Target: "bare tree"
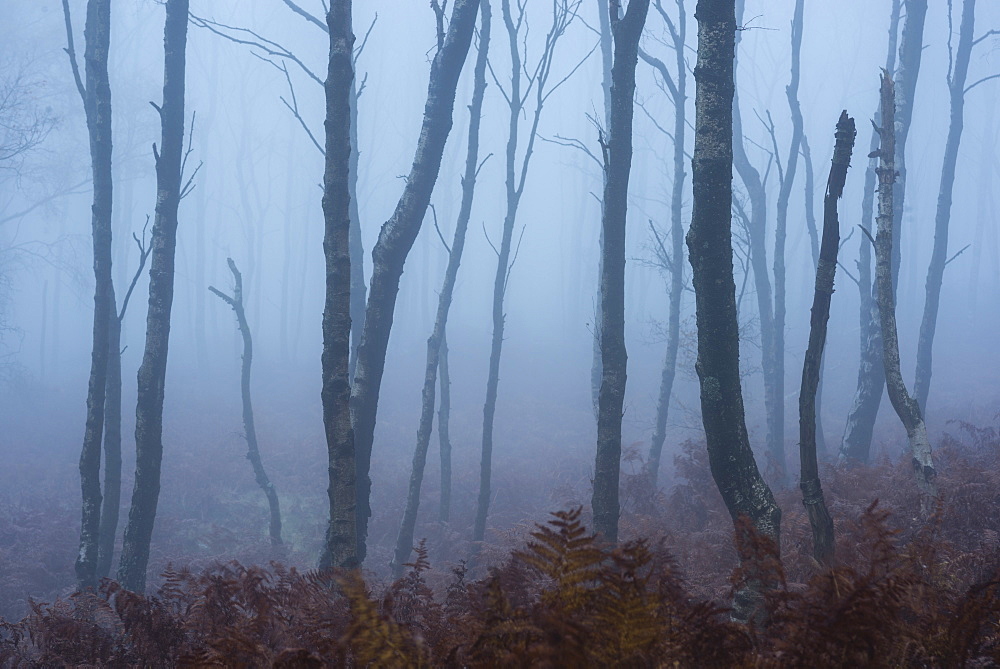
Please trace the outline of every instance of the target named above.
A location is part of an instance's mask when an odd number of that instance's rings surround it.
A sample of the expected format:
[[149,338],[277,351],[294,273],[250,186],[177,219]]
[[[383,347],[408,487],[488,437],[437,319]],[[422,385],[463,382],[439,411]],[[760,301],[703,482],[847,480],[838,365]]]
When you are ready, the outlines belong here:
[[[999,32],[992,29],[978,39],[974,37],[976,0],[964,0],[957,49],[952,52],[951,29],[948,38],[949,64],[947,79],[951,109],[949,129],[945,147],[935,220],[934,244],[926,281],[926,296],[918,343],[914,389],[914,398],[926,416],[932,369],[932,350],[938,315],[941,289],[945,268],[952,258],[948,258],[948,244],[952,197],[958,154],[963,130],[965,94],[974,87],[994,77],[983,77],[970,85],[966,85],[971,53],[974,45]],[[949,0],[948,5],[950,29],[952,4]]]
[[153,104],[160,117],[162,134],[159,152],[154,145],[157,180],[157,196],[151,242],[150,275],[145,348],[142,362],[137,375],[138,385],[136,416],[136,468],[131,506],[117,576],[120,583],[129,590],[141,592],[145,589],[147,565],[159,494],[162,456],[162,417],[172,302],[179,203],[184,189],[182,182],[184,130],[185,65],[189,0],[166,0],[166,15],[164,31],[164,77],[162,106]]
[[800,487],[813,535],[813,556],[821,565],[832,566],[834,554],[833,522],[826,505],[819,476],[817,456],[817,397],[824,351],[840,241],[839,221],[837,203],[842,195],[856,135],[854,119],[848,117],[846,110],[841,113],[836,130],[834,152],[825,197],[822,241],[818,257],[813,304],[811,312],[809,340],[804,358],[799,400]]
[[456,86],[472,40],[479,0],[455,0],[447,30],[444,26],[444,10],[437,1],[432,2],[438,22],[438,47],[432,63],[422,126],[413,163],[402,194],[390,219],[383,225],[372,253],[373,269],[351,398],[351,412],[355,435],[357,470],[357,508],[358,558],[364,560],[370,505],[371,482],[369,474],[379,395],[399,283],[405,260],[421,227],[439,171],[444,146],[452,126]]
[[90,375],[88,384],[86,425],[79,466],[83,501],[80,546],[75,568],[78,586],[84,588],[96,586],[102,498],[100,480],[101,448],[103,434],[110,337],[109,326],[115,311],[115,300],[112,273],[112,237],[111,222],[113,195],[112,164],[111,94],[108,71],[108,55],[110,47],[110,0],[88,0],[85,28],[85,82],[81,78],[73,44],[73,33],[68,0],[62,0],[68,43],[67,49],[76,85],[83,101],[89,134],[93,182],[92,227],[95,282],[94,317]]
[[676,0],[677,18],[675,22],[664,9],[660,0],[655,0],[653,5],[667,27],[675,54],[676,75],[672,76],[663,62],[640,49],[639,56],[656,70],[670,94],[674,107],[673,150],[673,173],[671,199],[670,249],[669,254],[658,234],[653,230],[661,258],[670,278],[666,352],[662,368],[654,428],[646,469],[647,474],[655,486],[658,477],[677,362],[680,337],[680,309],[684,286],[683,267],[683,198],[685,177],[685,150],[687,122],[686,114],[687,62],[685,53],[686,43],[686,12],[683,0]]
[[[462,183],[462,199],[451,246],[445,244],[448,254],[448,263],[440,292],[433,331],[428,339],[420,418],[407,498],[392,562],[393,576],[399,578],[412,550],[421,485],[431,436],[435,399],[435,391],[442,350],[445,345],[446,327],[472,210],[476,181],[482,165],[479,161],[479,136],[486,82],[486,72],[490,38],[491,8],[489,0],[480,0],[481,12],[478,52],[475,65],[472,101],[469,107],[470,117],[466,162]],[[447,449],[447,427],[442,443],[442,514],[447,517],[446,501],[450,496],[450,456],[445,460]],[[442,377],[442,390],[447,384]],[[439,431],[443,428],[439,418]]]
[[244,434],[248,447],[247,458],[251,464],[257,483],[265,494],[269,508],[269,536],[273,546],[281,546],[281,517],[278,497],[275,488],[269,479],[264,468],[260,454],[255,425],[250,388],[253,353],[252,336],[245,312],[242,275],[232,258],[227,258],[227,263],[234,279],[233,295],[229,295],[210,285],[208,289],[232,308],[236,317],[243,344],[241,371],[241,394]]
[[[507,34],[511,64],[510,84],[504,87],[490,68],[491,73],[508,106],[509,118],[505,162],[506,211],[499,248],[494,247],[498,258],[494,283],[492,309],[493,332],[483,415],[482,448],[479,494],[472,541],[483,541],[491,494],[493,433],[505,321],[504,300],[511,270],[517,255],[512,243],[517,214],[524,188],[544,104],[555,90],[582,64],[582,60],[563,78],[554,82],[550,81],[556,46],[576,17],[582,0],[552,0],[552,19],[541,54],[532,65],[525,63],[526,54],[521,43],[528,29],[526,0],[516,0],[513,10],[510,0],[501,0],[501,12]],[[519,159],[517,153],[520,136],[520,121],[532,92],[535,98],[524,154]]]
[[894,85],[889,73],[883,73],[881,87],[882,108],[878,172],[879,188],[876,247],[876,273],[875,277],[880,328],[882,333],[884,367],[888,394],[893,407],[907,431],[917,483],[921,493],[921,507],[925,514],[932,509],[937,493],[931,448],[919,405],[909,394],[902,380],[895,312],[895,293],[892,278],[892,253],[893,245],[896,168],[894,159],[898,154],[895,144],[896,136]]
[[[779,545],[781,511],[757,467],[746,430],[739,361],[739,339],[731,235],[734,100],[735,92],[734,74],[736,23],[735,0],[698,0],[695,14],[699,27],[698,60],[695,70],[696,92],[695,146],[692,163],[693,203],[692,221],[687,239],[695,292],[698,339],[697,371],[701,388],[701,407],[712,474],[735,523],[745,516],[757,533]],[[743,620],[762,617],[763,605],[762,591],[770,584],[751,577],[734,596],[733,617]],[[737,534],[738,546],[747,539],[742,532]]]

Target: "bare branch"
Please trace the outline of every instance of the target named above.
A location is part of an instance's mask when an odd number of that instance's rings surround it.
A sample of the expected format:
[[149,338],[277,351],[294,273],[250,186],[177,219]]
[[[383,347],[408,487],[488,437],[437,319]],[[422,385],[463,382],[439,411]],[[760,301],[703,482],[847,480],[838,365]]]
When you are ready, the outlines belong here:
[[996,73],[982,78],[978,80],[964,89],[963,94],[966,94],[974,88],[983,83],[990,80],[1000,77],[1000,73]]
[[77,89],[86,106],[86,93],[84,85],[82,81],[75,53],[72,24],[68,0],[62,0],[67,38],[67,46],[64,50],[67,54],[69,58],[73,75]]
[[971,244],[967,244],[966,246],[961,249],[952,256],[946,261],[945,266],[949,264],[954,260],[965,252],[969,247],[970,249]]
[[119,323],[123,321],[131,297],[152,249],[151,244],[147,247],[145,243],[146,233],[151,216],[147,215],[143,229],[141,241],[133,231],[132,236],[136,243],[140,254],[139,264],[134,274],[128,289],[126,293],[120,310],[117,316]]

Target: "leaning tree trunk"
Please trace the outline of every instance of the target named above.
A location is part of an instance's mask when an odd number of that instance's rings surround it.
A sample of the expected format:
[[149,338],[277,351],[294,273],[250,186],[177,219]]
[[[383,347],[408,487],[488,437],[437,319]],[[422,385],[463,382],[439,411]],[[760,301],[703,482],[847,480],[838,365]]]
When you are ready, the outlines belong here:
[[162,106],[158,108],[162,132],[160,152],[156,152],[157,196],[151,243],[151,256],[145,350],[137,376],[136,441],[136,469],[132,499],[117,576],[120,583],[127,589],[141,593],[145,588],[147,566],[159,494],[162,457],[162,426],[164,391],[172,304],[178,210],[181,193],[181,170],[184,128],[185,59],[189,0],[166,0],[166,16],[164,32],[164,77]]
[[599,396],[597,443],[592,502],[595,531],[610,543],[617,543],[618,532],[622,413],[626,388],[627,356],[625,337],[625,284],[627,197],[633,150],[632,139],[636,65],[638,57],[638,45],[648,12],[649,0],[631,0],[624,16],[619,18],[621,0],[611,0],[609,11],[614,43],[614,62],[612,68],[610,116],[606,141],[602,138],[605,183],[602,212],[601,343],[602,378]]
[[354,78],[353,53],[352,0],[336,0],[331,3],[327,18],[330,48],[326,83],[325,160],[324,191],[322,201],[325,222],[324,251],[326,266],[326,294],[322,325],[323,337],[321,397],[325,432],[328,450],[329,480],[328,494],[330,514],[324,545],[319,563],[321,569],[359,567],[362,558],[358,553],[356,440],[350,412],[351,265],[350,248],[351,226],[351,94]]
[[819,564],[831,567],[834,557],[834,543],[833,522],[826,505],[819,476],[817,456],[817,396],[826,337],[840,241],[837,203],[842,195],[856,135],[854,120],[843,110],[837,125],[835,147],[825,196],[822,240],[818,258],[808,346],[804,358],[799,403],[799,423],[801,468],[800,485],[813,536],[813,555]]
[[[696,298],[696,317],[698,336],[698,357],[696,366],[701,388],[701,407],[712,474],[735,523],[745,516],[756,531],[779,546],[781,512],[754,459],[746,428],[739,365],[739,342],[731,230],[735,35],[736,31],[735,0],[699,0],[695,13],[699,28],[698,61],[695,69],[696,91],[696,118],[694,154],[692,164],[693,202],[692,220],[687,239]],[[772,584],[751,577],[735,595],[733,617],[743,620],[763,617],[763,591]],[[747,556],[743,531],[736,535],[742,559]]]
[[[686,38],[686,13],[683,0],[677,0],[678,12],[677,23],[667,22],[676,58],[676,79],[671,78],[663,63],[640,52],[640,56],[658,70],[673,99],[674,107],[673,153],[673,173],[671,199],[671,235],[669,305],[666,350],[661,375],[655,419],[655,425],[645,471],[655,488],[659,472],[673,387],[675,381],[680,334],[680,311],[684,285],[683,280],[683,203],[685,175],[685,164],[687,62],[685,54]],[[666,19],[662,9],[657,4],[657,8]]]
[[252,337],[244,310],[242,275],[231,258],[227,258],[227,262],[234,279],[234,291],[232,296],[223,293],[215,287],[209,286],[210,290],[232,308],[236,316],[243,343],[241,370],[241,389],[242,413],[245,435],[248,447],[247,459],[251,462],[256,481],[264,493],[269,505],[269,534],[272,546],[282,545],[281,532],[281,519],[279,502],[275,488],[268,478],[261,459],[255,425],[250,389],[253,350]]
[[[420,493],[432,430],[438,369],[450,309],[471,215],[479,163],[479,135],[486,81],[487,62],[490,34],[491,8],[488,0],[481,0],[481,20],[479,48],[475,66],[466,163],[462,183],[463,193],[452,244],[449,250],[449,259],[439,297],[434,327],[428,341],[420,418],[407,498],[391,566],[394,578],[400,578],[412,550]],[[450,456],[448,468],[450,496]]]
[[364,559],[368,520],[371,514],[370,503],[371,482],[369,474],[379,395],[396,300],[404,263],[420,229],[439,172],[444,146],[451,128],[456,88],[471,42],[480,0],[455,0],[449,25],[432,63],[422,126],[413,163],[402,194],[390,219],[383,225],[372,253],[373,268],[351,399],[351,415],[355,433],[358,560]]
[[894,158],[897,154],[895,144],[895,111],[894,86],[889,74],[883,74],[881,87],[882,109],[878,171],[879,189],[879,208],[877,220],[876,255],[876,282],[879,323],[883,337],[883,356],[887,389],[890,401],[906,430],[911,450],[913,466],[921,494],[921,509],[926,514],[931,510],[937,494],[931,448],[919,405],[908,393],[901,376],[895,309],[895,298],[891,267],[893,243],[895,181],[897,174]]
[[966,81],[972,47],[974,42],[975,0],[964,0],[959,39],[955,57],[954,70],[948,77],[951,107],[949,130],[945,147],[935,220],[935,231],[932,255],[927,275],[925,304],[918,342],[914,391],[915,400],[926,415],[932,368],[932,350],[937,321],[944,270],[948,260],[948,239],[952,198],[958,154],[963,130]]
[[[814,208],[814,199],[815,190],[813,166],[807,135],[803,133],[802,140],[802,154],[805,170],[805,215],[807,231],[810,239],[810,247],[814,270],[818,267],[819,257],[819,235],[816,224]],[[819,383],[816,392],[816,419],[815,424],[817,453],[821,457],[825,454],[827,449],[822,422],[822,402],[823,380],[826,360],[825,356],[821,358]]]
[[97,582],[97,575],[102,499],[100,478],[102,437],[103,433],[110,338],[109,325],[116,308],[112,274],[112,207],[113,199],[111,94],[108,71],[108,56],[110,45],[110,0],[88,0],[85,27],[85,83],[81,80],[73,45],[73,37],[68,0],[63,0],[69,55],[77,87],[83,101],[89,136],[93,183],[92,226],[95,284],[91,363],[88,387],[85,430],[79,465],[82,496],[82,517],[79,550],[75,566],[78,588],[93,588]]
[[[899,90],[896,114],[896,167],[900,173],[895,188],[895,208],[893,224],[893,238],[895,246],[891,253],[892,288],[894,293],[898,279],[900,252],[900,235],[905,193],[905,145],[913,109],[913,103],[923,46],[922,40],[927,0],[905,0],[906,10],[899,51],[899,68],[895,75]],[[879,326],[878,306],[874,298],[865,301],[869,306],[867,319],[862,328],[863,346],[856,394],[849,416],[841,450],[842,456],[861,462],[869,461],[873,431],[885,385],[884,362],[881,358],[884,342]],[[894,44],[895,30],[890,33],[890,52]],[[898,7],[894,5],[894,21],[898,16]],[[878,290],[873,286],[873,294]]]

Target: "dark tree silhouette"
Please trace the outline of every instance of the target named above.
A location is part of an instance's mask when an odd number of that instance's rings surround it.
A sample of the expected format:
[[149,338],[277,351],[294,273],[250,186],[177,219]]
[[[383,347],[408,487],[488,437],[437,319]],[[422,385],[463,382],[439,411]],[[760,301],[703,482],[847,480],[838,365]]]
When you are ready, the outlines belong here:
[[281,546],[281,517],[278,497],[275,488],[269,479],[264,468],[259,449],[255,425],[250,388],[253,353],[252,336],[245,312],[243,296],[243,282],[241,274],[232,258],[227,258],[227,263],[234,279],[233,295],[228,295],[213,286],[207,288],[232,308],[236,317],[243,344],[241,368],[241,395],[244,430],[248,448],[247,457],[251,464],[257,483],[265,494],[269,508],[269,536],[273,546]]
[[157,183],[157,196],[151,242],[150,278],[144,356],[137,375],[138,385],[136,416],[136,471],[128,523],[125,530],[117,580],[129,590],[140,592],[145,589],[146,572],[159,494],[162,457],[162,423],[164,392],[172,305],[178,209],[182,193],[182,160],[184,136],[185,65],[189,0],[166,0],[166,15],[164,31],[164,77],[162,106],[154,105],[160,117],[162,134],[159,152],[154,148]]
[[[687,241],[695,288],[698,356],[696,366],[701,388],[701,406],[712,475],[735,523],[746,516],[757,533],[779,545],[781,512],[759,471],[751,449],[746,428],[739,364],[739,339],[731,236],[735,38],[737,27],[734,0],[698,0],[695,16],[698,22],[698,61],[695,69],[696,93],[695,145],[692,163],[693,203],[692,219]],[[769,585],[751,577],[736,594],[732,615],[741,621],[762,615],[762,591]],[[741,531],[736,537],[739,544],[747,539]]]
[[364,559],[368,519],[371,515],[370,502],[371,483],[369,474],[379,395],[396,300],[403,265],[421,227],[439,171],[444,146],[452,126],[456,86],[472,40],[479,0],[455,0],[447,30],[443,26],[443,8],[433,1],[438,19],[438,48],[432,63],[422,125],[413,163],[402,194],[390,219],[383,225],[372,253],[373,268],[351,399],[351,412],[355,435],[357,474],[357,513],[358,559]]
[[823,230],[817,265],[813,304],[811,312],[809,340],[804,358],[799,400],[800,485],[813,536],[813,556],[821,565],[832,566],[834,555],[833,521],[826,506],[819,476],[817,456],[817,395],[835,277],[840,240],[839,222],[837,204],[843,193],[856,135],[854,120],[843,111],[837,124],[834,151],[824,202]]
[[108,69],[111,18],[110,0],[88,0],[85,28],[85,82],[81,78],[73,44],[73,33],[68,0],[62,0],[68,43],[67,49],[76,85],[83,101],[89,137],[93,182],[92,231],[95,281],[94,314],[91,362],[87,399],[86,424],[79,465],[82,494],[82,519],[79,551],[75,567],[78,586],[84,588],[96,586],[102,502],[100,476],[110,340],[110,323],[116,312],[112,270],[112,234],[111,223],[113,196],[112,161],[111,95]]
[[622,17],[620,0],[609,0],[610,22],[615,45],[610,94],[611,103],[607,138],[601,137],[605,179],[602,213],[601,340],[602,380],[599,396],[598,428],[592,502],[595,531],[610,543],[618,543],[619,487],[621,452],[621,428],[627,373],[627,356],[625,338],[625,281],[627,201],[633,149],[632,138],[636,67],[638,58],[638,45],[649,9],[649,0],[631,0]]
[[[440,292],[433,331],[428,339],[424,381],[421,396],[421,410],[407,498],[392,562],[392,570],[395,578],[402,576],[404,564],[408,562],[412,550],[420,493],[432,429],[438,371],[445,340],[447,323],[471,214],[477,177],[482,165],[479,161],[479,136],[486,82],[487,59],[490,39],[491,9],[489,0],[480,0],[481,12],[478,53],[475,65],[465,170],[462,179],[462,198],[453,240],[448,250],[448,263]],[[442,516],[447,519],[451,484],[450,452],[447,445],[447,427],[442,437]],[[442,390],[447,383],[442,376]]]

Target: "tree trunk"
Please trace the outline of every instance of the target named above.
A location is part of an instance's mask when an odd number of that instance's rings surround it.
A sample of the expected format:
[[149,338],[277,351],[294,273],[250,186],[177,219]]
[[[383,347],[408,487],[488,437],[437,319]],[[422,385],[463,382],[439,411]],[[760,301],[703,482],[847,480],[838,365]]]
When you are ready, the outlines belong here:
[[[807,231],[810,239],[810,246],[814,270],[818,267],[819,257],[819,237],[815,219],[814,204],[815,187],[813,166],[807,136],[803,133],[802,140],[802,156],[805,167],[805,215]],[[817,453],[821,458],[827,451],[824,431],[822,424],[822,400],[823,382],[826,358],[822,356],[820,363],[820,375],[816,393],[816,419],[815,424]]]
[[952,198],[958,154],[963,130],[966,80],[974,37],[975,9],[975,0],[964,0],[958,45],[955,56],[954,69],[948,79],[951,106],[950,123],[945,149],[936,211],[934,244],[926,281],[926,296],[918,343],[914,389],[915,400],[926,416],[932,369],[932,350],[937,321],[944,270],[948,260],[948,239]]
[[106,392],[104,438],[104,492],[100,523],[100,532],[96,573],[98,579],[110,576],[120,511],[122,465],[121,436],[122,385],[121,366],[121,321],[115,309],[109,320],[109,353]]
[[449,432],[450,422],[450,378],[448,362],[448,352],[447,337],[445,333],[442,337],[439,353],[439,370],[440,398],[438,410],[438,428],[440,455],[441,484],[439,518],[443,522],[448,522],[450,517],[452,476],[452,449]]
[[73,45],[73,37],[68,0],[63,2],[70,60],[78,90],[83,100],[89,138],[93,180],[92,231],[95,283],[91,365],[88,387],[85,430],[79,463],[82,497],[82,514],[79,550],[75,567],[78,588],[91,588],[96,585],[102,499],[100,475],[109,351],[109,324],[116,307],[112,275],[112,207],[113,199],[111,94],[108,71],[108,56],[110,45],[110,0],[88,0],[85,27],[85,82],[81,81]]
[[358,110],[359,94],[356,76],[351,82],[350,103],[350,131],[351,151],[348,178],[351,225],[349,238],[351,267],[351,335],[349,367],[350,380],[353,380],[357,364],[357,356],[364,325],[367,288],[364,273],[364,254],[357,189],[359,174]]
[[[486,85],[486,73],[490,34],[491,8],[488,0],[481,0],[481,21],[479,49],[475,66],[466,163],[462,182],[463,194],[445,275],[439,297],[433,331],[428,339],[420,418],[407,498],[391,566],[394,578],[399,578],[412,550],[420,492],[432,430],[437,377],[450,307],[470,220],[479,165],[479,139],[483,102]],[[448,472],[450,480],[450,457],[449,453]]]
[[178,212],[181,190],[181,169],[184,128],[185,58],[189,0],[166,0],[166,16],[164,32],[164,78],[162,107],[158,107],[162,132],[160,152],[156,153],[157,197],[151,243],[151,259],[145,349],[137,377],[136,440],[136,469],[132,501],[118,571],[118,581],[128,590],[144,592],[150,547],[159,494],[162,457],[162,416],[172,303]]
[[357,558],[363,561],[370,508],[370,466],[379,395],[400,278],[405,260],[421,227],[438,174],[445,143],[451,128],[456,86],[470,46],[480,0],[455,0],[447,30],[432,63],[422,126],[412,167],[393,215],[382,227],[372,254],[373,268],[351,399],[351,412],[355,435],[357,474]]
[[627,375],[627,355],[625,337],[625,282],[627,199],[633,149],[632,143],[635,79],[639,42],[648,12],[649,0],[631,0],[624,16],[620,18],[620,0],[610,0],[611,27],[614,38],[614,61],[612,70],[610,115],[606,140],[602,138],[605,181],[602,218],[601,335],[602,382],[600,387],[597,443],[592,502],[595,532],[611,543],[617,543],[618,535],[620,462],[621,458],[621,427]]
[[879,210],[877,219],[876,256],[876,282],[879,323],[883,338],[883,356],[887,390],[891,403],[906,430],[911,449],[912,461],[921,495],[921,509],[926,514],[931,510],[937,494],[931,448],[919,405],[910,396],[902,381],[895,314],[895,296],[891,270],[893,243],[895,181],[897,174],[894,158],[897,154],[895,144],[895,114],[894,85],[888,74],[883,74],[881,90],[882,104],[878,175],[879,183]]
[[[694,156],[692,162],[693,204],[692,220],[687,240],[695,290],[698,339],[697,371],[701,389],[701,406],[712,474],[735,523],[744,515],[759,534],[779,545],[781,511],[757,468],[746,430],[739,364],[739,341],[731,232],[735,37],[736,25],[734,0],[699,0],[695,13],[699,28],[698,61],[694,72],[696,83],[696,120]],[[735,594],[733,616],[739,620],[763,617],[762,591],[771,584],[752,578]],[[747,537],[737,534],[738,545],[743,546]]]
[[353,569],[359,566],[362,558],[358,553],[356,443],[350,409],[351,262],[350,251],[351,209],[350,177],[351,157],[351,94],[354,77],[353,54],[352,0],[334,0],[326,17],[330,46],[327,78],[325,83],[326,99],[324,192],[322,202],[325,223],[324,250],[326,265],[326,297],[322,324],[323,338],[321,399],[329,462],[329,521],[319,565],[321,569],[340,568]]
[[843,111],[837,124],[836,141],[825,197],[822,241],[818,259],[808,345],[804,358],[799,403],[800,460],[801,464],[800,487],[813,535],[813,556],[822,566],[833,566],[834,546],[833,522],[825,503],[818,469],[816,431],[816,413],[817,395],[835,277],[840,236],[837,203],[842,195],[856,135],[854,120]]
[[251,463],[257,483],[265,494],[269,507],[269,535],[273,547],[282,545],[281,532],[281,519],[279,503],[276,491],[268,477],[262,463],[256,432],[250,390],[250,382],[253,352],[252,336],[246,317],[244,308],[242,276],[231,257],[226,259],[234,278],[235,286],[232,297],[211,286],[208,289],[229,305],[235,313],[243,344],[241,371],[241,388],[242,410],[245,435],[248,447],[247,458]]

